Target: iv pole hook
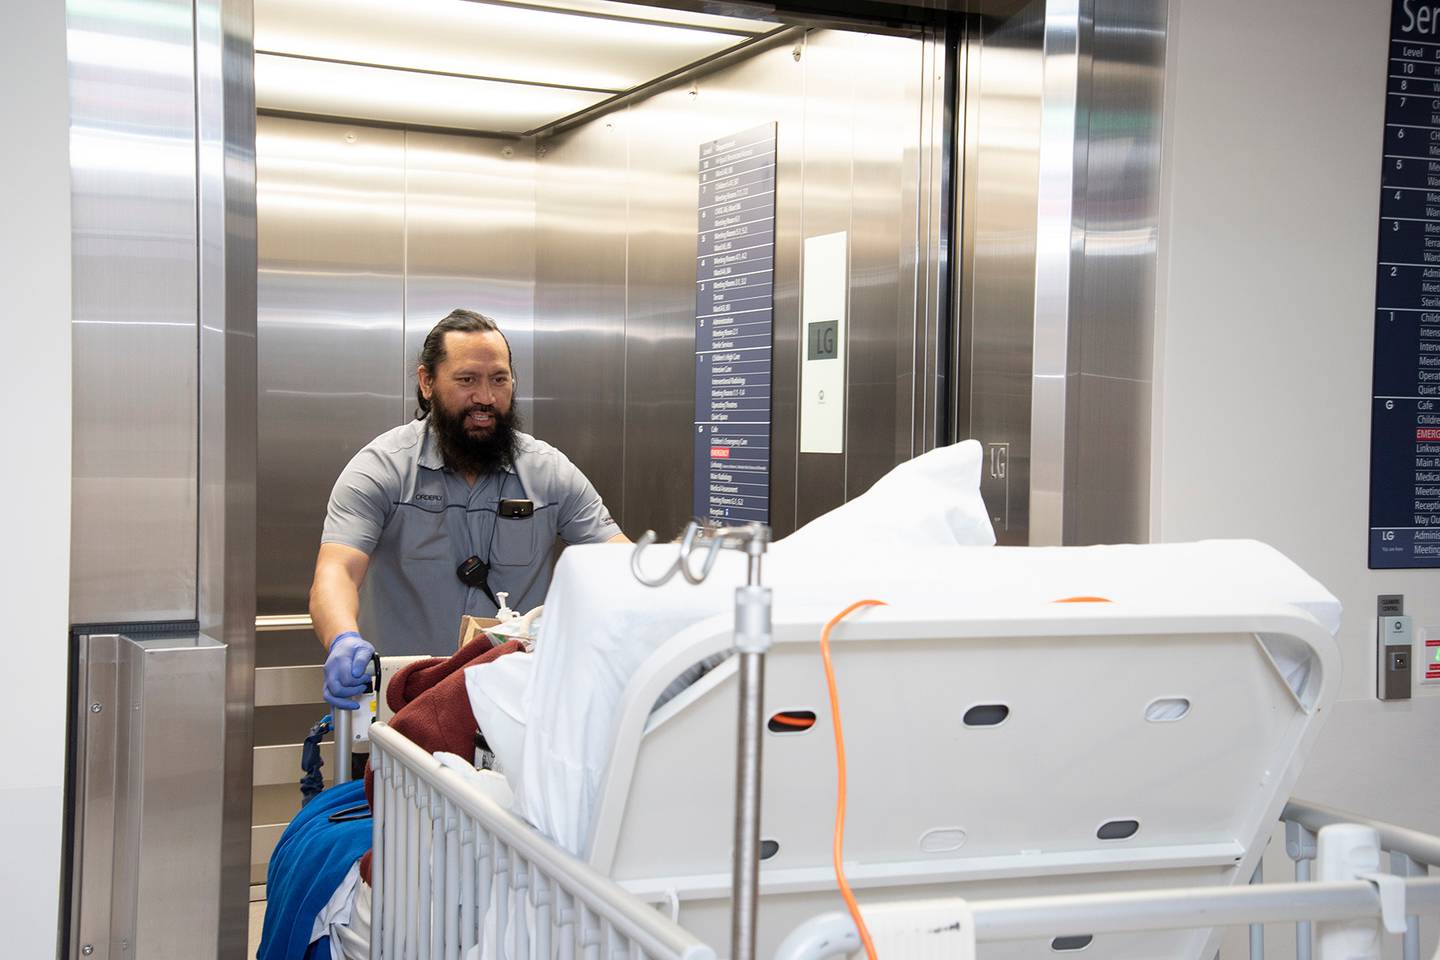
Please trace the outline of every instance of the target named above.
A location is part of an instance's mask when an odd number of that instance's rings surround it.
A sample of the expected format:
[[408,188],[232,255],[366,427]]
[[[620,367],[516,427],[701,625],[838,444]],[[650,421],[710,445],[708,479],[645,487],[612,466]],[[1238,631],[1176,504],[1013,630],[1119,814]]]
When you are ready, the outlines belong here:
[[[642,569],[640,555],[655,543],[657,538],[653,530],[647,530],[636,544],[631,556],[631,572],[639,582],[649,587],[659,587],[671,580],[678,571],[688,583],[697,585],[703,582],[712,571],[718,559],[719,552],[726,544],[726,537],[712,534],[695,521],[691,521],[685,529],[676,558],[668,569],[658,576],[647,575]],[[708,540],[708,549],[699,573],[695,573],[689,558],[696,552],[706,549]]]

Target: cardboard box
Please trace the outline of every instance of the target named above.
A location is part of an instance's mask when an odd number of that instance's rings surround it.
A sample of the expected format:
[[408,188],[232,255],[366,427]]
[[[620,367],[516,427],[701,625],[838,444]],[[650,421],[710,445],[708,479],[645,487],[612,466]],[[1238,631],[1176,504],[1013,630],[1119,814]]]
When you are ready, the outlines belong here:
[[498,625],[500,621],[494,618],[482,618],[469,615],[464,615],[461,620],[458,646],[463,647],[481,633],[484,629]]

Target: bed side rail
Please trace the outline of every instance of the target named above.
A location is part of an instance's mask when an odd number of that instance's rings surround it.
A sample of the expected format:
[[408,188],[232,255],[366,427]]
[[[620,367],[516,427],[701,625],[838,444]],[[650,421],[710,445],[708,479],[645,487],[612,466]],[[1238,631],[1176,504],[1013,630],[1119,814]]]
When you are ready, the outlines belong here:
[[[1201,923],[1212,926],[1244,925],[1259,922],[1380,920],[1385,909],[1373,883],[1358,881],[1180,889],[969,902],[958,900],[886,904],[861,909],[882,956],[885,943],[938,941],[950,933],[962,934],[952,956],[976,957],[976,944],[1053,937],[1048,953],[1084,949],[1095,936],[1112,933],[1187,929]],[[796,928],[777,951],[775,960],[822,960],[844,956],[862,948],[851,917],[837,912],[819,915]],[[1404,886],[1404,910],[1440,911],[1440,879],[1411,879]],[[1380,957],[1379,952],[1327,951],[1321,947],[1320,960]]]
[[[1428,877],[1428,868],[1440,861],[1440,837],[1340,810],[1292,798],[1281,816],[1287,827],[1287,852],[1297,863],[1297,883],[1265,884],[1258,875],[1250,885],[1237,887],[1184,888],[981,901],[945,900],[901,902],[862,906],[864,918],[877,945],[937,947],[944,938],[947,955],[966,960],[976,957],[978,944],[1052,937],[1050,952],[1085,949],[1097,935],[1224,926],[1250,925],[1250,960],[1264,960],[1264,943],[1255,933],[1266,923],[1298,923],[1297,957],[1304,960],[1380,960],[1383,931],[1402,935],[1405,960],[1419,960],[1418,915],[1440,913],[1440,877]],[[774,960],[826,960],[860,950],[859,934],[847,913],[828,913],[814,917],[794,929],[778,949]],[[1319,841],[1318,832],[1327,828],[1342,831],[1327,852]],[[1378,872],[1380,851],[1391,854],[1390,875]],[[1318,860],[1322,880],[1311,880],[1310,861]]]
[[[1379,839],[1382,852],[1389,854],[1390,872],[1404,879],[1428,876],[1430,866],[1440,866],[1440,838],[1416,830],[1293,797],[1282,810],[1281,819],[1286,828],[1286,853],[1294,863],[1296,883],[1304,883],[1312,880],[1312,862],[1318,858],[1317,833],[1328,825],[1345,823],[1358,824],[1374,830]],[[1420,960],[1419,919],[1415,912],[1407,912],[1407,928],[1402,941],[1403,960]],[[1313,953],[1313,927],[1308,920],[1297,923],[1297,960],[1311,960]],[[1263,930],[1251,926],[1251,956],[1263,956]]]
[[656,960],[715,960],[714,950],[586,864],[551,844],[533,828],[385,724],[371,728],[371,762],[374,773],[374,838],[371,959],[376,960],[463,958],[478,943],[486,944],[484,955],[565,960],[603,956]]

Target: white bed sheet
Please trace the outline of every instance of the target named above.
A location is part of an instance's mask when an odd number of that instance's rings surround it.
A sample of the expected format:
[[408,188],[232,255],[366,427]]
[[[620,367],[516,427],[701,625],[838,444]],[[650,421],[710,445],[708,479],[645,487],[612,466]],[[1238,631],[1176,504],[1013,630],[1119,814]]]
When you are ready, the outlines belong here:
[[[583,820],[597,785],[591,757],[596,749],[608,750],[616,705],[626,682],[648,652],[679,629],[726,609],[744,567],[739,555],[727,551],[708,582],[695,588],[677,578],[658,592],[641,586],[628,573],[629,546],[616,549],[569,548],[556,568],[536,648],[555,647],[555,654],[515,654],[466,670],[467,691],[478,723],[512,785],[526,782],[526,770],[534,770],[529,799],[519,798],[519,811],[559,808],[578,795],[577,814]],[[772,546],[766,562],[767,575],[777,568],[806,569],[814,557],[829,562],[868,544],[906,544],[912,548],[995,544],[995,536],[979,489],[983,451],[978,441],[969,440],[934,450],[895,467],[860,496],[819,517]],[[554,693],[579,679],[566,665],[583,661],[596,670],[593,689],[551,710]],[[568,849],[578,852],[586,830],[575,829],[572,818],[562,825],[543,815],[533,822]],[[544,680],[538,699],[528,695],[532,675],[537,669]],[[543,783],[554,783],[558,791],[550,802],[539,798]],[[531,714],[549,717],[541,730],[525,722]],[[674,551],[656,547],[654,558],[667,563]],[[625,576],[612,576],[623,556]],[[618,583],[624,594],[610,594]],[[585,652],[568,652],[578,644]]]
[[[816,610],[837,611],[856,598],[873,597],[893,604],[951,611],[1013,609],[1072,596],[1103,596],[1117,603],[1173,602],[1179,609],[1222,609],[1237,603],[1289,603],[1311,614],[1332,633],[1339,628],[1340,604],[1325,588],[1273,548],[1254,541],[1057,548],[1008,548],[961,545],[961,534],[993,543],[965,511],[931,524],[893,523],[895,488],[865,504],[864,496],[772,546],[765,563],[764,582],[773,588],[776,617]],[[684,628],[732,609],[734,587],[745,579],[744,557],[727,551],[706,583],[694,587],[678,578],[658,590],[638,584],[629,570],[631,546],[598,545],[567,549],[556,567],[535,654],[516,654],[465,671],[471,704],[515,794],[514,810],[571,853],[586,856],[599,791],[625,686],[652,651]],[[943,460],[948,466],[973,459],[963,492],[910,500],[912,517],[942,514],[971,491],[978,502],[978,443],[952,447],[928,464],[911,460],[912,482]],[[674,556],[675,547],[654,547],[649,562],[661,563]],[[1304,664],[1281,664],[1282,672],[1303,672]]]

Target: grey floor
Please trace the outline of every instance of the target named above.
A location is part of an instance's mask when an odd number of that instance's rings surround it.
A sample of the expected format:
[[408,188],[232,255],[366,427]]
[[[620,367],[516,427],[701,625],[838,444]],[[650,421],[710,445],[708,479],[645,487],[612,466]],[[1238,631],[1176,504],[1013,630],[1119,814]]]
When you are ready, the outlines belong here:
[[246,956],[252,958],[256,956],[260,940],[264,913],[266,904],[264,900],[249,903],[249,948]]

